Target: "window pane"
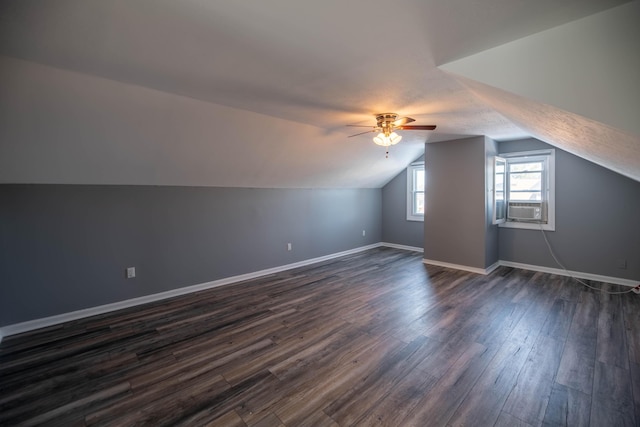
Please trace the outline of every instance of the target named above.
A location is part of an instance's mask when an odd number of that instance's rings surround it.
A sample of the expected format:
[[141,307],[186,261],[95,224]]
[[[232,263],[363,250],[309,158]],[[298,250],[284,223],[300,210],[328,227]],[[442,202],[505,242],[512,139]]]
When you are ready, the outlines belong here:
[[496,213],[496,219],[502,219],[506,218],[505,201],[502,199],[498,200],[497,199],[495,205]]
[[424,193],[422,192],[417,192],[419,193],[415,193],[414,206],[414,214],[424,214]]
[[530,192],[524,191],[522,192],[511,192],[510,197],[511,195],[510,200],[517,201],[542,201],[541,192]]
[[416,163],[407,167],[407,172],[406,176],[407,182],[406,213],[408,221],[424,221],[424,201],[425,181],[426,177],[424,165],[420,163]]
[[542,172],[533,172],[531,173],[511,173],[509,176],[509,188],[510,192],[527,191],[541,191],[542,187]]
[[415,173],[415,190],[418,191],[424,191],[425,179],[425,173],[424,169],[420,169],[422,170],[416,170]]
[[541,161],[535,161],[537,162],[515,163],[510,163],[510,172],[536,171],[543,171],[543,166]]

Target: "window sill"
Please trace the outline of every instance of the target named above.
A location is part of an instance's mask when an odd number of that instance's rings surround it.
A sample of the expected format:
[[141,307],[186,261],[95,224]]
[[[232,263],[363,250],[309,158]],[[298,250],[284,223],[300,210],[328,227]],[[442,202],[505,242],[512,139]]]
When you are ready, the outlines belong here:
[[422,216],[407,216],[407,221],[418,222],[424,222],[424,217]]
[[510,228],[523,229],[534,230],[555,231],[555,224],[551,223],[545,224],[532,223],[522,222],[508,221],[510,222],[504,222],[497,225],[502,228]]

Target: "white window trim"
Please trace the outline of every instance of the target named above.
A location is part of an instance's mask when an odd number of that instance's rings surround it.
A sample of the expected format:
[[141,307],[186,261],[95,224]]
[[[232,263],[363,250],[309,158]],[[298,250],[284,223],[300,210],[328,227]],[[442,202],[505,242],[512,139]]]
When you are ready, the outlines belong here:
[[413,214],[413,199],[414,177],[414,171],[418,169],[424,169],[424,161],[419,162],[415,162],[408,166],[406,171],[407,173],[407,221],[424,221],[424,214]]
[[[502,166],[505,172],[506,177],[506,159],[499,156],[495,156],[494,158],[492,183],[491,186],[492,186],[491,190],[493,203],[492,222],[495,225],[504,223],[506,220],[506,205],[504,207],[503,218],[497,218],[498,213],[497,204],[498,203],[497,196],[498,189],[496,183],[496,178],[498,166],[498,163],[503,163]],[[506,192],[506,181],[503,177],[503,182],[502,193],[507,193]],[[506,203],[506,197],[504,201]]]
[[[544,190],[547,194],[547,223],[545,224],[512,221],[506,220],[498,224],[499,227],[506,228],[528,229],[535,230],[555,231],[555,149],[548,149],[546,150],[539,150],[522,152],[502,153],[497,156],[507,160],[510,158],[519,157],[527,157],[546,156],[548,160],[547,169],[547,174],[548,178]],[[495,196],[494,198],[494,212],[495,210]],[[507,199],[504,203],[508,203]]]

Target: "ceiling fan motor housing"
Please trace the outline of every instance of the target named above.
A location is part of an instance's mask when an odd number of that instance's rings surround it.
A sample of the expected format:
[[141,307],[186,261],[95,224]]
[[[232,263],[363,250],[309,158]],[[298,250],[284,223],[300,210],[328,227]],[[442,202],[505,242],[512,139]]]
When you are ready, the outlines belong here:
[[384,134],[388,137],[391,132],[392,132],[394,127],[394,123],[397,119],[398,115],[394,113],[381,113],[376,116],[377,123],[377,127],[381,129]]

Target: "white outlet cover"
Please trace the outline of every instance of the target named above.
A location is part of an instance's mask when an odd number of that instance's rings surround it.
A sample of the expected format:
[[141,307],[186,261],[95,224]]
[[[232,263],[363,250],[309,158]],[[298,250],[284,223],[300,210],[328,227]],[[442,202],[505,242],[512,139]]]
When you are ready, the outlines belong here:
[[129,278],[134,278],[136,275],[135,267],[130,267],[126,269],[126,277]]

